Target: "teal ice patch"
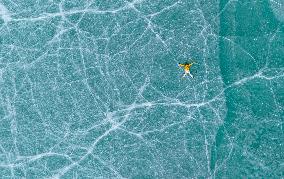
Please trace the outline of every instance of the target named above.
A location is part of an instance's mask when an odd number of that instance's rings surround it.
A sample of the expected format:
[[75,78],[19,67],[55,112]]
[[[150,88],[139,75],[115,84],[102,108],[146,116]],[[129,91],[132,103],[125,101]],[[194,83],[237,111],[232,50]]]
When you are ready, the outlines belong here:
[[[91,1],[75,0],[41,0],[37,1],[3,0],[0,4],[0,172],[0,178],[130,178],[134,179],[189,178],[283,178],[283,154],[284,58],[284,28],[280,0],[254,2],[221,0],[217,1],[161,0],[95,0]],[[190,70],[194,78],[182,78],[184,71],[176,64],[197,61]]]

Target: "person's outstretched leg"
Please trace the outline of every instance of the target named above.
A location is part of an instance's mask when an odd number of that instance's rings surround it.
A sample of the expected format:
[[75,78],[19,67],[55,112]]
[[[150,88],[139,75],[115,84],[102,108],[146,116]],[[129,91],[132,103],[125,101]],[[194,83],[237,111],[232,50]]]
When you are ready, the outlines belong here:
[[193,76],[189,71],[188,75],[189,74],[192,79],[193,77]]

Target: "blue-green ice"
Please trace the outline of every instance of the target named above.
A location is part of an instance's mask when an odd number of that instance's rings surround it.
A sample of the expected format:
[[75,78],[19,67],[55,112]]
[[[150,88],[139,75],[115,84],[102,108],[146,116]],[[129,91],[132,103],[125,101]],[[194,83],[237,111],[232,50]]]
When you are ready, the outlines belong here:
[[[7,179],[127,179],[158,179],[217,178],[284,178],[284,0],[278,0],[85,0],[0,0],[0,179]],[[176,64],[197,61],[192,67],[191,72],[194,78],[186,77],[182,79],[183,69]]]

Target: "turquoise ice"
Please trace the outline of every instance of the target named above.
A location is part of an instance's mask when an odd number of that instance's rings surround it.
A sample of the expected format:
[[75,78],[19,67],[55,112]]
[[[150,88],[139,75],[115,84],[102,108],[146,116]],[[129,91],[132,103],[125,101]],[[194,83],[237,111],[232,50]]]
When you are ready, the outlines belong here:
[[[204,1],[198,0],[0,0],[0,178],[25,178],[29,179],[54,178],[70,179],[93,178],[99,179],[116,178],[148,179],[213,178],[281,178],[284,174],[284,128],[284,2],[280,0],[266,0],[256,1],[234,0]],[[193,61],[199,63],[193,65],[191,72],[195,78],[182,78],[183,72],[176,64]]]

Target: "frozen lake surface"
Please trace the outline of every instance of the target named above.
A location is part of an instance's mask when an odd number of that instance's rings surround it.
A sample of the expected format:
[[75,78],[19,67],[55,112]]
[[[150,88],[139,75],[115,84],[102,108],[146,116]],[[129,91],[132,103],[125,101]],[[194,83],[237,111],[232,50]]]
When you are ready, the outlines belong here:
[[[284,36],[284,2],[280,0],[247,1],[229,0],[206,1],[201,0],[0,0],[0,178],[61,178],[65,179],[98,178],[169,179],[192,178],[281,178],[284,174]],[[183,70],[176,64],[197,61],[190,70],[194,78],[182,78]]]

